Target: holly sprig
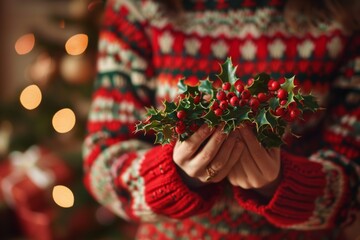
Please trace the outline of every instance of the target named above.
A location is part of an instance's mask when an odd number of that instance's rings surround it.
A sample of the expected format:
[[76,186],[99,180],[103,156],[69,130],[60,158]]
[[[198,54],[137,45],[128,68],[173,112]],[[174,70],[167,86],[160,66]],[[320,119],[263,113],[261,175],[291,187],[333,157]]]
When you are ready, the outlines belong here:
[[252,127],[260,143],[266,148],[277,147],[283,144],[283,136],[289,123],[301,119],[305,111],[317,111],[319,107],[314,96],[310,94],[304,94],[295,82],[295,75],[289,78],[285,77],[277,81],[273,79],[267,73],[261,73],[250,79],[245,83],[236,76],[237,66],[233,65],[230,57],[221,65],[220,72],[217,76],[217,81],[212,81],[208,78],[200,81],[196,86],[187,85],[185,79],[181,79],[178,84],[179,94],[174,102],[164,101],[162,109],[147,108],[147,119],[136,124],[136,132],[141,131],[147,132],[154,131],[156,136],[155,143],[166,144],[177,139],[184,141],[194,133],[201,125],[206,124],[212,128],[222,125],[223,132],[228,134],[244,124]]

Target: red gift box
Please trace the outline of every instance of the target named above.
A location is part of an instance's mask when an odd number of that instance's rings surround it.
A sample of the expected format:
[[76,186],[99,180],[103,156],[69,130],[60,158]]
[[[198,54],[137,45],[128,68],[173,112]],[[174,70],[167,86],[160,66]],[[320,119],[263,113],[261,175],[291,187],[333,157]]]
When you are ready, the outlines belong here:
[[62,159],[46,149],[34,146],[23,152],[14,152],[10,154],[9,159],[0,164],[0,203],[6,204],[14,209],[17,215],[19,221],[26,236],[32,239],[46,240],[47,239],[56,239],[53,233],[51,224],[56,214],[51,200],[51,190],[55,185],[68,183],[71,177],[71,171]]

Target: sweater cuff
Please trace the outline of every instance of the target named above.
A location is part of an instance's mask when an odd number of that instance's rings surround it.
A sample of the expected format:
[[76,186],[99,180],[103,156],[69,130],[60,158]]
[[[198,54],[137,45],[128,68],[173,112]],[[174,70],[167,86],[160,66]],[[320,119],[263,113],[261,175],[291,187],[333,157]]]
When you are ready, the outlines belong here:
[[323,196],[326,185],[326,176],[322,169],[322,165],[320,163],[312,162],[304,158],[292,156],[284,152],[282,154],[282,179],[272,198],[268,201],[266,201],[258,194],[253,190],[246,190],[238,187],[234,187],[234,193],[235,197],[241,206],[246,209],[255,212],[264,216],[275,225],[282,227],[287,227],[309,223],[311,217],[318,214],[315,213],[317,199],[322,196]]
[[214,188],[210,185],[196,189],[196,192],[189,189],[183,182],[177,171],[176,166],[172,159],[174,144],[168,144],[164,146],[157,146],[146,153],[144,161],[140,169],[140,173],[143,177],[145,182],[145,200],[150,207],[155,213],[178,219],[185,218],[208,211],[216,199],[210,195],[218,195],[210,192],[214,193]]

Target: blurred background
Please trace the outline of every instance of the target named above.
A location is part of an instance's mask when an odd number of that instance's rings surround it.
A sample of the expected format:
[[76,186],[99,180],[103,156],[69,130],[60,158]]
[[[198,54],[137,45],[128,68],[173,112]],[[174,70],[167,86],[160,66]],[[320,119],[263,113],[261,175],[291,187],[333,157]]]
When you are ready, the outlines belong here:
[[136,226],[122,221],[95,202],[85,189],[82,180],[82,168],[81,147],[85,132],[87,115],[89,108],[94,77],[98,31],[101,23],[105,0],[1,0],[0,5],[0,162],[0,239],[132,239]]

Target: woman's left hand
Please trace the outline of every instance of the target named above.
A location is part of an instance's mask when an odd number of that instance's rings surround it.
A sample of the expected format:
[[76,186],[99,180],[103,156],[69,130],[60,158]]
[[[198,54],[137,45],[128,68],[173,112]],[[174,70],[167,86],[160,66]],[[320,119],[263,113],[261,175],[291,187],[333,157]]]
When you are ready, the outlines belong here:
[[267,198],[271,198],[279,183],[280,167],[281,167],[280,160],[280,148],[275,148],[267,149],[261,146],[261,145],[250,128],[246,127],[243,127],[234,131],[238,131],[239,137],[245,143],[241,156],[228,175],[228,179],[231,184],[245,189],[253,189],[262,195]]

